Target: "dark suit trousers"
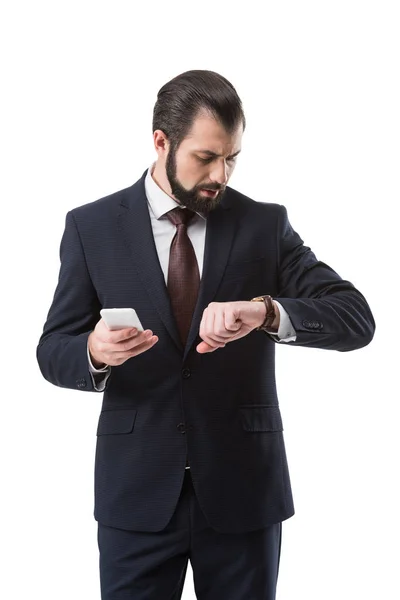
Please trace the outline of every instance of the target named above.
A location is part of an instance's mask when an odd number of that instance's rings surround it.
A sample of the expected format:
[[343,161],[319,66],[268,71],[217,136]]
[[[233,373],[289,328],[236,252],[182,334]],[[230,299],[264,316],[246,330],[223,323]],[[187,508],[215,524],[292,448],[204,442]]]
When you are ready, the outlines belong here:
[[275,600],[280,555],[282,526],[280,522],[263,529],[241,534],[219,533],[209,526],[199,505],[191,481],[190,470],[186,470],[182,490],[174,515],[166,528],[159,532],[141,532],[118,529],[98,523],[98,535],[101,596],[102,600],[179,600],[182,594],[188,561],[191,561],[196,596],[198,600]]

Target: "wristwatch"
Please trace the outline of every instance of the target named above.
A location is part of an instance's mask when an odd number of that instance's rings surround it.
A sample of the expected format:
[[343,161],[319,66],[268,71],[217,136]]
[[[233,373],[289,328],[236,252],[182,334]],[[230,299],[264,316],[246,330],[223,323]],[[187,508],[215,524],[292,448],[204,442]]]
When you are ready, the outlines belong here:
[[255,297],[249,301],[256,302],[264,302],[266,309],[266,316],[264,321],[262,325],[256,328],[258,330],[262,330],[268,333],[276,334],[278,332],[278,328],[274,327],[273,329],[272,325],[276,317],[274,304],[270,295],[265,295],[261,296]]

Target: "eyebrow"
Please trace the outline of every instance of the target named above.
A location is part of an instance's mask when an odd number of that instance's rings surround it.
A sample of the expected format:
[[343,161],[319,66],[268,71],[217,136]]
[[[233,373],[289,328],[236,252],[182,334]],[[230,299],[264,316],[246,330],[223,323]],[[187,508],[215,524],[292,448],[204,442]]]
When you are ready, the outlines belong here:
[[[223,156],[208,150],[198,150],[195,152],[200,153],[201,153],[209,155],[211,157],[216,157]],[[242,150],[238,150],[237,152],[229,156],[228,158],[232,158],[238,155],[241,151]]]

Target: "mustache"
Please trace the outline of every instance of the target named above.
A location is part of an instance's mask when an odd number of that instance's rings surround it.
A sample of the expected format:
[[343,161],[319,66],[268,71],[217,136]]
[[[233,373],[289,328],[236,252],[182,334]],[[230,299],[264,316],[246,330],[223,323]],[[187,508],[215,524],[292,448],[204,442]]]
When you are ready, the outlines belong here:
[[199,191],[201,189],[212,191],[220,191],[224,189],[223,186],[198,186]]

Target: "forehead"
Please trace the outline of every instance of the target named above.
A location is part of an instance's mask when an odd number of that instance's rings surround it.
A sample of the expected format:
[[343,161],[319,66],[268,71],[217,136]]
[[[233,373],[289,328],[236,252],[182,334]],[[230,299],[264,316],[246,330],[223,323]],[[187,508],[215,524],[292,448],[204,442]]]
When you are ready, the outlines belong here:
[[191,131],[182,143],[188,149],[192,150],[201,148],[220,153],[227,151],[234,151],[240,149],[241,141],[243,130],[243,126],[241,123],[234,132],[229,133],[224,129],[223,125],[210,116],[202,115],[196,118],[193,124]]

